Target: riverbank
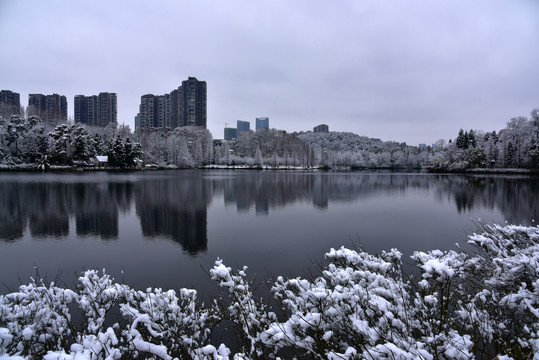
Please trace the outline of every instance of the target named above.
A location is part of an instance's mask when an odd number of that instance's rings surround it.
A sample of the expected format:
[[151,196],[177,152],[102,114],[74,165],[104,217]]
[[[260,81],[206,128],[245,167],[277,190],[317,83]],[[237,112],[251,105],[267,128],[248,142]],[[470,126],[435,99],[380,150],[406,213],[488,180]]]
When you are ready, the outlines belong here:
[[[284,170],[307,171],[358,171],[381,170],[399,172],[408,171],[447,174],[491,174],[524,175],[539,175],[539,169],[507,168],[480,168],[466,169],[457,171],[441,170],[429,168],[383,168],[377,167],[373,168],[365,167],[360,168],[354,167],[300,166],[274,166],[266,165],[260,166],[238,165],[221,165],[213,164],[198,168],[212,170],[212,169],[225,170]],[[189,168],[183,168],[173,165],[158,166],[153,164],[135,168],[121,168],[101,166],[97,167],[63,166],[53,165],[44,170],[39,169],[37,164],[0,165],[0,172],[89,172],[103,171],[108,172],[130,172],[160,170],[180,170]]]

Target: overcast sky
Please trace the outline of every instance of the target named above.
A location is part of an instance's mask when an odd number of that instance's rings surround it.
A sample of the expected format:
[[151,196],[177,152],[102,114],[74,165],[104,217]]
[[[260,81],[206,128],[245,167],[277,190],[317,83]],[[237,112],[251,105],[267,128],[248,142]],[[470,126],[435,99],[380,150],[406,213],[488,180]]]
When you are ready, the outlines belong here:
[[269,116],[270,127],[292,131],[310,130],[320,123],[328,124],[331,131],[348,131],[367,136],[417,145],[455,137],[459,129],[501,130],[512,116],[528,115],[532,109],[539,106],[539,1],[398,0],[348,1],[289,0],[277,1],[132,1],[38,1],[0,0],[0,88],[20,92],[22,104],[26,106],[29,93],[58,94],[67,95],[69,115],[73,116],[75,94],[96,95],[100,92],[116,92],[118,96],[118,121],[133,127],[142,94],[168,94],[190,75],[208,82],[208,127],[215,138],[222,138],[225,121],[235,126],[237,120],[250,121],[253,129],[256,116]]

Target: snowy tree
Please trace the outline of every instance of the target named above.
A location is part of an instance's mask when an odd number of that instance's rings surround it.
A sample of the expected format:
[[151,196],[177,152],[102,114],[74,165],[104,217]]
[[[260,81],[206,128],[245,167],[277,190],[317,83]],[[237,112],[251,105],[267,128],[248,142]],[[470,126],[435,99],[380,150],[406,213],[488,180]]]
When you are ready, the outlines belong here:
[[263,167],[263,161],[261,152],[260,147],[261,146],[257,146],[256,152],[255,155],[254,163],[256,167],[261,168]]
[[72,140],[73,142],[72,146],[73,150],[73,160],[84,162],[88,160],[91,156],[95,155],[93,149],[93,144],[88,132],[84,127],[77,126],[73,130]]

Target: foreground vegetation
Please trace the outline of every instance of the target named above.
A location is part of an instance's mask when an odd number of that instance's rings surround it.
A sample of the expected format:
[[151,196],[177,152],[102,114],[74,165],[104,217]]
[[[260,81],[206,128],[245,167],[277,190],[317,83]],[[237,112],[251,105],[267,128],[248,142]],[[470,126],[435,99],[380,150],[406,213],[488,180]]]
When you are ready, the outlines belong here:
[[[180,359],[259,359],[292,358],[335,359],[539,359],[539,227],[485,225],[481,233],[468,236],[476,251],[471,255],[460,250],[415,252],[412,257],[416,269],[413,276],[404,276],[401,255],[396,249],[376,255],[344,248],[330,250],[326,255],[327,265],[312,279],[276,277],[270,291],[281,307],[274,313],[263,300],[255,298],[245,268],[234,271],[218,259],[209,274],[223,290],[222,297],[207,305],[198,303],[196,290],[183,289],[178,292],[158,289],[135,290],[93,270],[82,273],[75,289],[62,288],[36,279],[16,291],[0,297],[0,358],[5,359],[125,359],[129,358]],[[236,346],[215,343],[214,335],[225,322],[232,330]],[[112,316],[114,312],[122,314],[119,321]]]

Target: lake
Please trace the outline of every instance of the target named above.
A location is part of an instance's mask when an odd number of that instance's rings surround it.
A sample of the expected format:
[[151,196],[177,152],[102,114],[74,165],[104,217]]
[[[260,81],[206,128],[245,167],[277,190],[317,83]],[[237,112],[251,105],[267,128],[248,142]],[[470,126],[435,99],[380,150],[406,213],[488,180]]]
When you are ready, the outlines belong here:
[[180,170],[121,173],[93,172],[71,173],[0,173],[0,293],[5,293],[19,285],[19,279],[25,283],[35,273],[34,266],[51,281],[60,272],[60,282],[71,286],[81,270],[91,268],[104,269],[118,280],[143,290],[148,287],[175,288],[187,287],[199,290],[203,296],[216,295],[217,289],[203,269],[209,269],[217,258],[223,259],[226,265],[236,267],[248,265],[248,272],[261,281],[270,275],[303,276],[332,247],[355,246],[374,253],[396,247],[405,254],[405,262],[415,250],[454,249],[456,243],[466,244],[466,235],[477,231],[478,218],[487,223],[509,223],[532,225],[539,219],[539,177],[500,175],[444,175],[420,173],[209,170]]

